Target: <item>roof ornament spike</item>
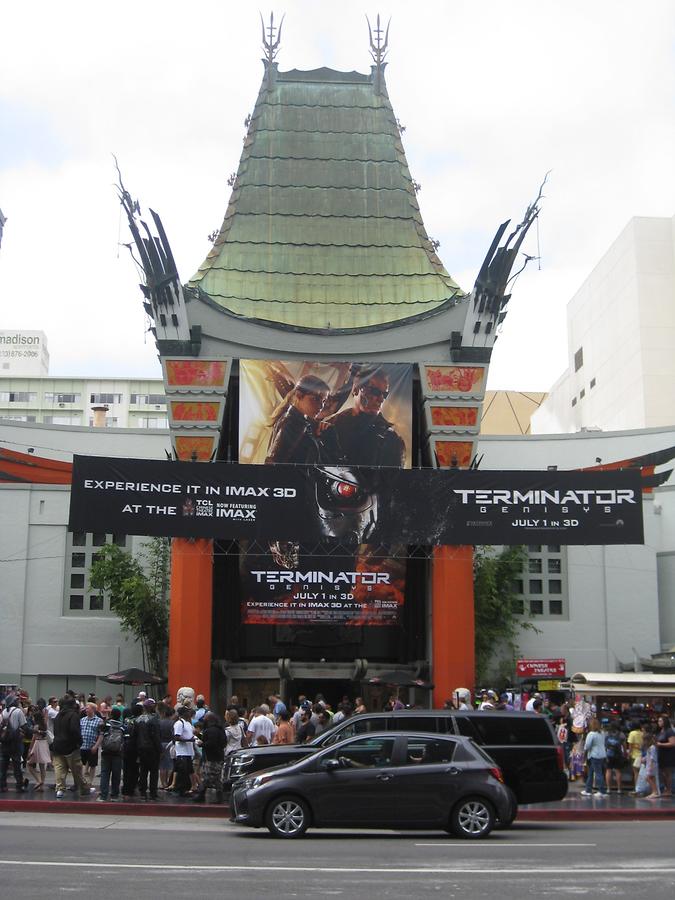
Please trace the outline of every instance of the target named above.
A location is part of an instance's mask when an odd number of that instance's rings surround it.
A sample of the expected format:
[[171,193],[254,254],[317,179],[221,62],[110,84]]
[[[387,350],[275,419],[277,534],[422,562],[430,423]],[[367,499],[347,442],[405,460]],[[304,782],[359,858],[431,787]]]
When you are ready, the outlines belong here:
[[262,46],[265,53],[268,87],[270,84],[271,74],[273,66],[279,51],[282,27],[285,16],[285,13],[282,17],[278,27],[274,25],[274,14],[272,10],[270,14],[269,25],[266,26],[261,13],[260,14],[262,33]]
[[388,51],[389,27],[390,29],[391,17],[389,20],[385,30],[381,26],[381,20],[378,12],[376,22],[376,27],[373,29],[367,15],[366,18],[368,25],[371,56],[375,64],[376,73],[376,79],[375,84],[377,93],[381,93],[382,83],[382,76],[384,71],[386,55]]

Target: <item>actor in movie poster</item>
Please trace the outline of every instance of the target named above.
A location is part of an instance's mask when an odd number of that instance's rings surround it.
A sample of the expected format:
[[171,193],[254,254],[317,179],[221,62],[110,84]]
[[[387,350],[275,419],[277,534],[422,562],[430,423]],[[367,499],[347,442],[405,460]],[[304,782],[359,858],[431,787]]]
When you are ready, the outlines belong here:
[[405,597],[405,563],[401,549],[377,545],[378,499],[377,479],[344,466],[411,467],[412,430],[411,417],[412,366],[403,364],[369,364],[244,360],[240,362],[240,463],[312,464],[312,491],[319,534],[329,542],[309,548],[294,542],[275,541],[257,554],[250,545],[243,548],[241,563],[243,588],[242,621],[247,624],[278,624],[395,625]]
[[241,360],[240,365],[240,438],[239,461],[243,463],[284,463],[412,467],[412,432],[411,413],[412,367],[407,364],[367,364]]

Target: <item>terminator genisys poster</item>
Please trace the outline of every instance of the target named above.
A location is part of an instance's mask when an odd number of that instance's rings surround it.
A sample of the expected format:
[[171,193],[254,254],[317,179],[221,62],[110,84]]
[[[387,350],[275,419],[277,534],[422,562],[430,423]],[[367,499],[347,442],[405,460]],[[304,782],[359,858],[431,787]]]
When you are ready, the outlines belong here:
[[326,483],[335,487],[316,497],[327,538],[340,540],[337,554],[334,543],[308,546],[288,541],[271,542],[264,547],[242,544],[242,622],[248,624],[287,624],[396,625],[405,590],[405,561],[399,548],[391,548],[389,554],[364,542],[369,532],[369,508],[359,500],[368,493],[368,484],[346,484],[343,478],[331,480],[332,466],[412,467],[412,366],[407,364],[380,365],[314,361],[242,360],[240,364],[239,459],[241,463],[278,464],[311,464],[322,468]]

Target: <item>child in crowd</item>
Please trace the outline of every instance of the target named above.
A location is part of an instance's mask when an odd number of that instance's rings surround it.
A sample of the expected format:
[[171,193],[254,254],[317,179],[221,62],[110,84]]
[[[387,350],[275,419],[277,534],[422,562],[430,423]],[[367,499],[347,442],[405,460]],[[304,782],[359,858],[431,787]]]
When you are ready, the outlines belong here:
[[583,740],[579,740],[574,742],[570,756],[570,762],[569,766],[570,776],[569,775],[570,781],[574,781],[578,778],[583,780],[584,774],[584,749]]

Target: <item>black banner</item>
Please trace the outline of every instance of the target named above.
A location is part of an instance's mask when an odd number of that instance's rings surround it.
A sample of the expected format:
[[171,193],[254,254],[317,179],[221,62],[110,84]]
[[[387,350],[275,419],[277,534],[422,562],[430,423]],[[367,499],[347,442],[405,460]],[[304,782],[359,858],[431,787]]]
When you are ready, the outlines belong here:
[[74,531],[272,541],[334,541],[343,545],[374,544],[514,544],[544,542],[571,544],[638,544],[643,542],[642,499],[639,471],[631,470],[600,472],[556,471],[484,471],[276,465],[261,466],[220,463],[197,463],[74,456],[69,530]]

